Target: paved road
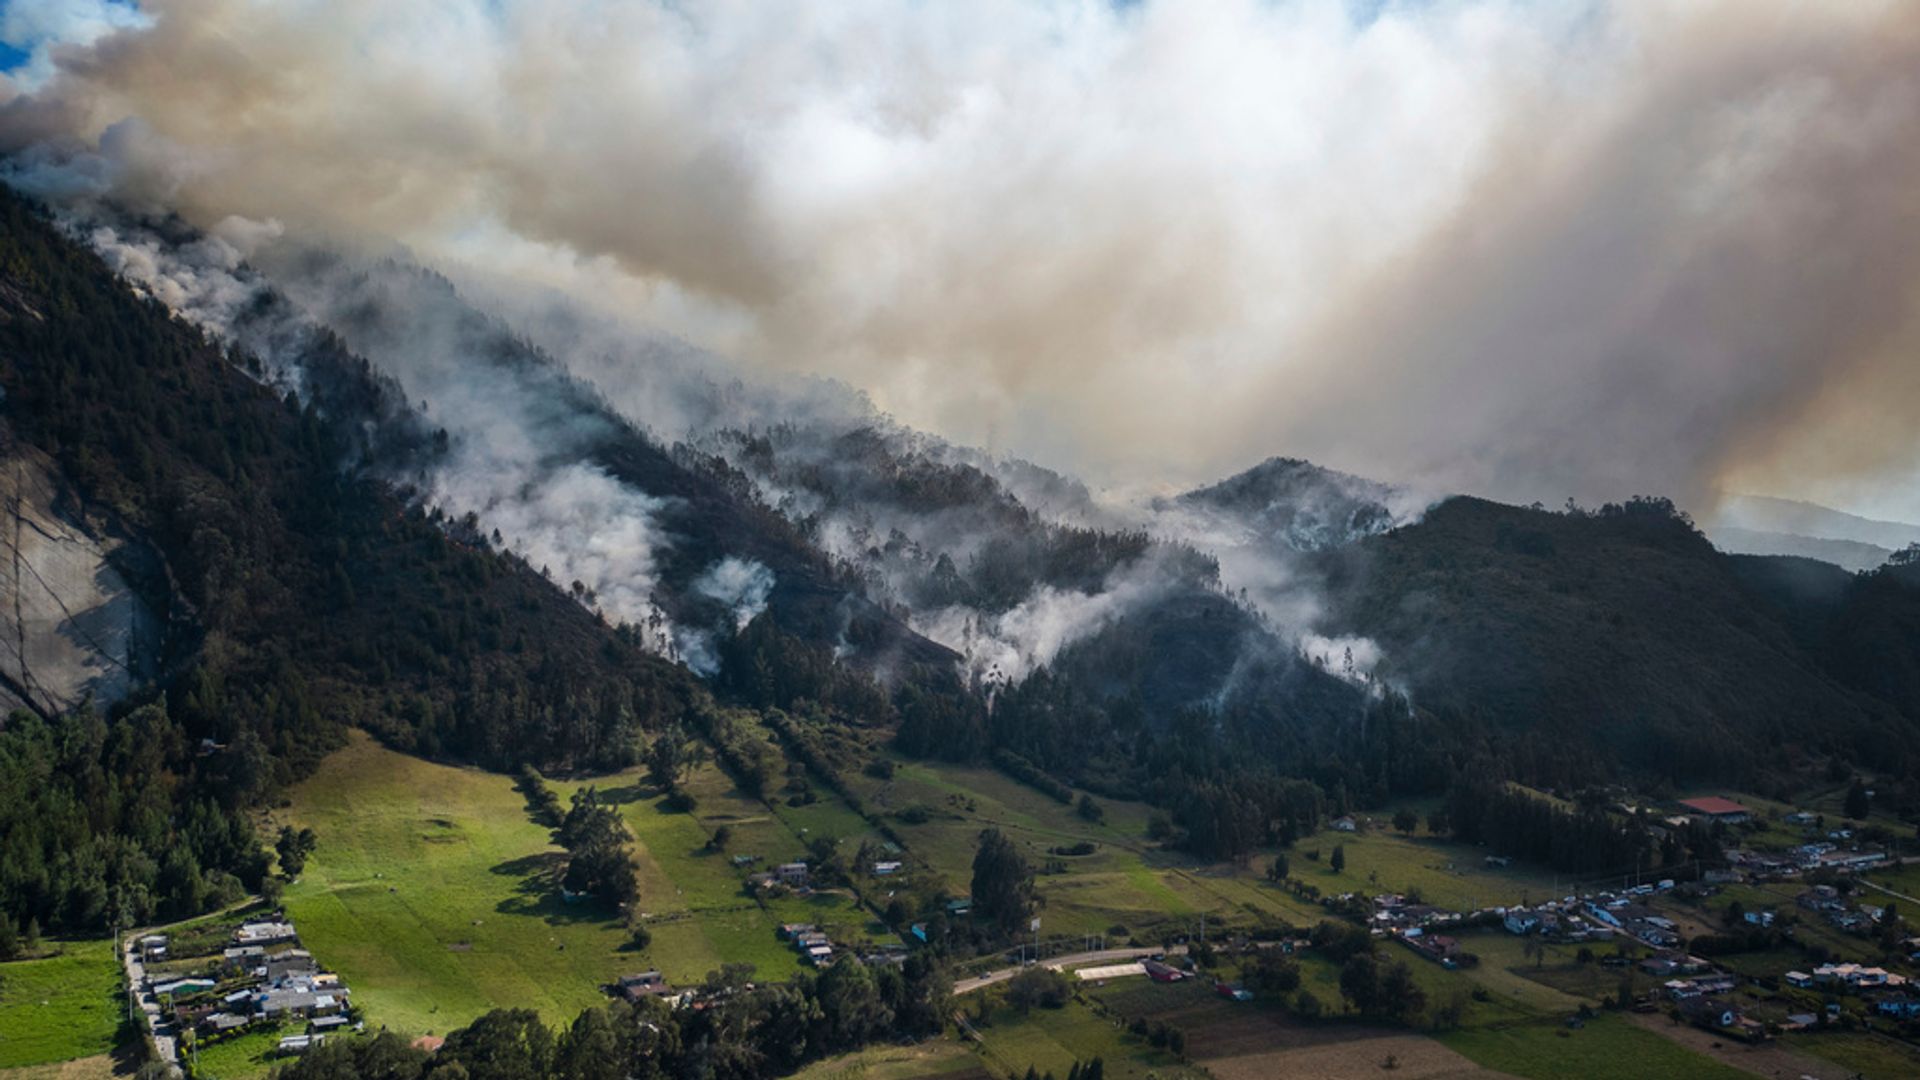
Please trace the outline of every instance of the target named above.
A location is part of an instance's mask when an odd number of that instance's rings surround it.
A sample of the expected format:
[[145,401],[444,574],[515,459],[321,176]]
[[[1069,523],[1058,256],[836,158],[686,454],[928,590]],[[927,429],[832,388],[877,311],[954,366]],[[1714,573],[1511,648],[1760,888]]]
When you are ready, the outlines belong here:
[[177,1073],[179,1069],[176,1044],[171,1025],[162,1026],[163,1010],[157,998],[146,986],[144,966],[138,956],[138,934],[129,934],[121,944],[123,965],[127,974],[128,984],[136,995],[138,1005],[147,1018],[160,1059]]
[[[1044,967],[1054,970],[1099,963],[1120,962],[1139,959],[1164,952],[1168,955],[1184,955],[1188,949],[1185,945],[1177,945],[1169,949],[1156,946],[1113,949],[1077,953],[1049,958],[1040,962]],[[964,994],[1011,979],[1028,965],[1017,965],[993,971],[978,977],[956,981],[953,994]]]
[[176,1039],[172,1022],[162,1023],[164,1012],[157,998],[146,986],[145,971],[137,950],[137,943],[140,937],[148,933],[167,930],[198,918],[220,917],[260,903],[260,896],[250,895],[215,912],[165,925],[128,931],[118,945],[130,987],[153,1033],[153,1040],[160,1057],[170,1068],[172,1075],[181,1076]]

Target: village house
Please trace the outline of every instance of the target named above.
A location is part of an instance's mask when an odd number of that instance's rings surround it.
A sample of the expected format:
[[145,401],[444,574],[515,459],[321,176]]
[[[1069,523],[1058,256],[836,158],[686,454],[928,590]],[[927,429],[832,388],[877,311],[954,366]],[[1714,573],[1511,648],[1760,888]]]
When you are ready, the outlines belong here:
[[1839,851],[1835,850],[1822,853],[1814,857],[1812,865],[1813,869],[1824,869],[1839,872],[1857,872],[1874,868],[1883,864],[1888,860],[1884,851]]
[[1876,966],[1864,966],[1856,963],[1822,964],[1812,972],[1812,981],[1819,985],[1840,986],[1855,990],[1905,986],[1908,982],[1905,977]]
[[1642,971],[1652,975],[1669,977],[1695,974],[1710,970],[1712,965],[1704,959],[1670,950],[1642,960],[1639,966]]
[[1727,1032],[1743,1039],[1757,1041],[1766,1037],[1764,1023],[1744,1017],[1734,1004],[1719,998],[1697,997],[1680,1002],[1679,1009],[1682,1016],[1696,1025],[1710,1030]]
[[806,862],[790,862],[778,865],[773,869],[774,879],[790,888],[799,889],[809,886],[810,872]]
[[139,951],[143,960],[147,962],[164,961],[167,957],[168,937],[163,934],[149,934],[140,938],[138,942]]
[[1839,899],[1838,891],[1833,886],[1822,884],[1802,892],[1796,898],[1796,903],[1802,908],[1812,911],[1835,911],[1844,909],[1844,902]]
[[1682,1002],[1680,1008],[1681,1015],[1695,1024],[1712,1029],[1734,1027],[1740,1016],[1737,1008],[1723,1000],[1698,996]]
[[1184,973],[1158,960],[1148,959],[1142,962],[1143,969],[1154,982],[1167,983],[1178,981],[1185,977]]
[[296,940],[297,936],[291,923],[280,921],[246,922],[236,930],[234,937],[235,944],[242,946],[255,945],[263,947]]
[[249,1017],[225,1011],[212,1013],[202,1018],[198,1025],[198,1029],[208,1034],[221,1034],[239,1029],[251,1022]]
[[1457,958],[1460,950],[1458,941],[1451,936],[1427,933],[1417,928],[1405,930],[1394,935],[1397,940],[1420,955],[1450,969],[1457,966]]
[[1875,1010],[1883,1015],[1901,1019],[1913,1019],[1920,1016],[1920,998],[1915,998],[1905,994],[1888,994],[1877,997],[1873,1002]]
[[1355,819],[1349,816],[1343,816],[1333,820],[1330,825],[1334,830],[1351,833],[1357,831],[1358,825]]
[[1669,980],[1663,987],[1671,998],[1677,1001],[1700,997],[1725,994],[1734,990],[1738,984],[1737,979],[1730,975],[1716,973],[1687,979]]
[[621,977],[617,985],[620,995],[633,1002],[638,1002],[648,997],[664,995],[670,993],[669,985],[659,970],[651,970]]
[[1522,908],[1514,908],[1508,910],[1503,919],[1503,925],[1508,932],[1523,936],[1532,932],[1540,926],[1540,916],[1535,912]]
[[255,996],[255,1011],[265,1018],[304,1017],[328,1014],[342,1009],[347,991],[343,987],[326,991],[310,986],[290,985],[270,989]]
[[1252,1001],[1254,997],[1253,993],[1237,983],[1230,983],[1219,979],[1215,984],[1214,989],[1217,996],[1238,1002],[1245,1002]]
[[291,949],[265,958],[262,973],[268,984],[279,984],[295,977],[316,975],[319,968],[310,953],[303,949]]

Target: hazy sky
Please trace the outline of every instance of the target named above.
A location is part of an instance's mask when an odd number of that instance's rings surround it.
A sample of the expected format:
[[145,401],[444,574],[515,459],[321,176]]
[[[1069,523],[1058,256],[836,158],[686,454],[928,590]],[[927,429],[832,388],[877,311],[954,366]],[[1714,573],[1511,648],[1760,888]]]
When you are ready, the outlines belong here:
[[1666,492],[1696,503],[1720,486],[1808,497],[1883,516],[1920,517],[1920,5],[1889,0],[1751,0],[1101,3],[1097,2],[839,0],[824,3],[370,0],[151,0],[138,10],[97,0],[13,0],[0,18],[0,36],[24,49],[0,106],[0,144],[40,160],[65,139],[98,148],[97,157],[24,175],[46,185],[88,184],[212,225],[233,214],[328,237],[402,241],[426,257],[526,277],[768,368],[829,372],[865,389],[903,421],[1118,484],[1174,483],[1226,473],[1272,454],[1305,455],[1348,470],[1531,501]]

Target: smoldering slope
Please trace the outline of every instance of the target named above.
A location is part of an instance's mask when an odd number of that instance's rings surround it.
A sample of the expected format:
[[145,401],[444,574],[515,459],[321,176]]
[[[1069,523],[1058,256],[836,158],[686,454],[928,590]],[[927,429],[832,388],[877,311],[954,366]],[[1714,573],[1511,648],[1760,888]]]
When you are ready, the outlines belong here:
[[[58,204],[57,218],[131,285],[260,365],[258,377],[283,391],[311,398],[305,359],[315,335],[340,333],[398,384],[415,416],[447,433],[447,451],[425,465],[417,460],[374,462],[394,482],[418,487],[424,500],[456,522],[468,517],[613,623],[631,625],[650,648],[711,674],[715,633],[734,630],[765,609],[774,582],[770,569],[751,560],[720,552],[688,588],[724,611],[723,626],[673,623],[660,608],[658,562],[670,541],[659,520],[665,502],[594,463],[591,447],[615,426],[558,367],[502,366],[489,354],[506,331],[461,305],[444,282],[411,265],[393,262],[361,263],[302,245],[282,245],[279,229],[231,217],[206,234],[184,232],[177,223],[150,223],[105,201],[82,197]],[[703,386],[697,356],[682,356],[670,343],[641,338],[632,347],[669,355],[660,364],[685,396]],[[723,414],[734,421],[779,399],[771,393]],[[244,260],[250,254],[284,271],[268,275]]]
[[1561,0],[1234,0],[1205,4],[1011,0],[944,6],[865,0],[820,5],[296,2],[146,0],[144,27],[94,19],[68,42],[44,41],[0,124],[8,148],[74,137],[106,151],[100,183],[210,226],[230,214],[384,242],[561,288],[762,368],[836,375],[912,425],[1115,483],[1193,482],[1284,449],[1359,472],[1524,502],[1665,492],[1700,509],[1721,488],[1837,501],[1882,516],[1913,516],[1915,292],[1920,291],[1920,9],[1899,0]]
[[[723,360],[656,333],[611,322],[556,295],[506,295],[475,284],[499,309],[490,314],[397,251],[373,260],[287,239],[280,228],[230,217],[205,234],[146,222],[106,200],[77,195],[59,204],[59,218],[135,288],[265,364],[261,377],[284,390],[308,395],[302,353],[314,333],[335,333],[396,381],[418,416],[449,433],[448,451],[422,471],[391,474],[455,521],[472,514],[481,532],[497,531],[504,543],[613,622],[635,626],[649,646],[706,674],[716,669],[716,636],[739,628],[765,608],[775,579],[768,567],[730,552],[705,552],[708,568],[684,587],[721,608],[719,624],[673,623],[661,608],[659,567],[679,540],[662,523],[669,501],[597,466],[591,447],[609,434],[609,408],[662,440],[685,440],[730,458],[755,480],[759,499],[806,526],[821,548],[844,564],[864,568],[872,590],[922,634],[960,652],[966,672],[989,686],[1021,681],[1072,645],[1195,584],[1168,544],[1186,545],[1219,559],[1221,576],[1207,584],[1260,614],[1274,635],[1247,647],[1297,649],[1332,670],[1364,682],[1379,653],[1365,640],[1330,641],[1314,633],[1318,586],[1294,566],[1295,547],[1245,515],[1173,500],[1145,502],[1102,500],[1070,478],[913,431],[878,413],[859,395],[831,382],[743,377]],[[904,602],[934,557],[965,566],[1001,541],[1016,546],[1033,533],[1066,527],[1149,531],[1159,543],[1085,588],[1039,583],[1013,602],[984,611],[960,603],[919,610]],[[871,494],[886,487],[885,473],[922,457],[940,469],[967,470],[990,489],[980,500],[932,509],[905,506]],[[785,467],[810,476],[841,469],[840,482],[812,489],[786,486],[736,449],[740,432],[781,430]],[[489,353],[523,339],[543,348],[554,364],[501,367]],[[876,465],[833,461],[848,438],[879,440],[888,456]],[[56,164],[43,158],[31,183],[53,191],[49,169],[91,170],[99,164],[84,154]],[[876,554],[898,537],[925,553],[917,566]],[[1303,520],[1336,517],[1316,512],[1309,491],[1289,501]],[[1418,516],[1417,500],[1393,511],[1392,522]],[[1302,527],[1321,535],[1337,523]],[[265,306],[269,292],[291,303]]]

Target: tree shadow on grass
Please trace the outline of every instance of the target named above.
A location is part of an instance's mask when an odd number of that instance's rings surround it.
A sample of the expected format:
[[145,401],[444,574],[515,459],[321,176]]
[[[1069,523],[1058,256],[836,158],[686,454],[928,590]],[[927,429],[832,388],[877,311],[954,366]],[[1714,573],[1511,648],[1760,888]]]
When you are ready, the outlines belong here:
[[490,867],[491,873],[520,879],[513,886],[513,894],[497,903],[494,910],[504,914],[538,917],[551,925],[607,922],[618,914],[609,905],[591,898],[583,898],[570,902],[561,895],[560,876],[566,864],[566,856],[556,851],[525,856]]
[[657,796],[662,793],[654,786],[644,781],[636,781],[616,787],[595,788],[602,804],[620,806],[640,802]]
[[[557,881],[557,877],[566,865],[566,856],[559,852],[540,852],[496,864],[489,871],[497,875],[523,878],[530,881],[539,880]],[[521,888],[525,889],[527,882],[523,882]]]

